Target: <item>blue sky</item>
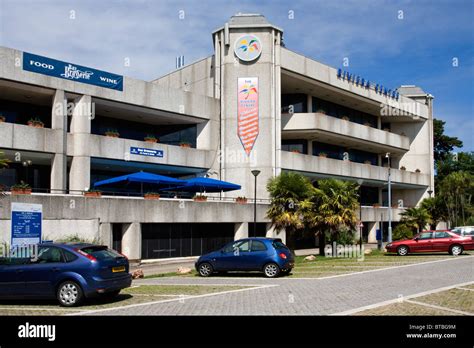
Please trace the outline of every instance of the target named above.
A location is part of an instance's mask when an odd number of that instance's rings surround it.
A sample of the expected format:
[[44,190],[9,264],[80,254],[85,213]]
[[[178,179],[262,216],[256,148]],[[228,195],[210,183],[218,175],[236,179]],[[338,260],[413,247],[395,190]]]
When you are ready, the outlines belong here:
[[[176,55],[185,55],[187,63],[212,54],[211,32],[225,23],[230,16],[238,12],[258,12],[266,16],[269,21],[283,29],[286,47],[334,67],[342,67],[343,58],[349,57],[349,66],[345,69],[391,88],[404,84],[416,84],[435,96],[435,117],[447,121],[447,133],[459,137],[464,143],[464,150],[474,151],[473,133],[474,125],[474,0],[436,0],[396,1],[392,0],[270,1],[208,1],[204,0],[166,1],[63,0],[59,1],[39,0],[0,0],[0,45],[22,50],[145,80],[151,80],[174,69]],[[458,58],[459,66],[453,67],[453,58]],[[180,10],[184,10],[185,18],[179,19]],[[130,66],[123,66],[126,58],[130,59]],[[289,11],[293,11],[294,19],[289,19]],[[399,19],[399,11],[403,11],[403,19]]]

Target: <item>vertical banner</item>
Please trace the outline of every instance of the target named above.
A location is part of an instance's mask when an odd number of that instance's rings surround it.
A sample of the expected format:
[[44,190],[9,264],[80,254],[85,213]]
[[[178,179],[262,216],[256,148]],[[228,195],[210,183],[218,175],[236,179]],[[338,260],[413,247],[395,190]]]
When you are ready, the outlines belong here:
[[249,156],[252,150],[259,132],[259,96],[258,77],[253,77],[251,78],[238,78],[238,136],[248,156]]
[[23,245],[36,244],[41,242],[42,230],[42,204],[11,203],[11,247]]

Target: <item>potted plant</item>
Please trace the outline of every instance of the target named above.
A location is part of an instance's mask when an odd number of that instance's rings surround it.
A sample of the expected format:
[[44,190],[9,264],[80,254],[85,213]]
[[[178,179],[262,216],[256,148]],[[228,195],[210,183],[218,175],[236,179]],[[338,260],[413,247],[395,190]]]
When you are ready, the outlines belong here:
[[149,134],[144,138],[145,143],[146,142],[151,143],[156,143],[160,140],[154,136],[155,135]]
[[379,208],[381,206],[380,203],[374,203],[373,206],[375,208]]
[[118,138],[120,135],[117,129],[107,129],[107,131],[105,133],[106,136],[109,137]]
[[385,127],[384,129],[383,127],[383,131],[390,132],[390,128]]
[[406,169],[406,167],[405,166],[401,166],[400,169],[401,170],[405,171]]
[[317,109],[316,113],[326,114],[326,110],[325,110],[321,108],[320,108],[318,109]]
[[347,116],[342,116],[341,119],[345,121],[349,121],[349,117]]
[[32,118],[28,121],[27,125],[31,127],[40,128],[44,128],[44,123],[38,118]]
[[11,194],[27,194],[27,195],[31,194],[32,190],[29,184],[28,184],[23,181],[21,181],[20,184],[13,185],[11,188]]
[[6,117],[0,114],[0,123],[2,123],[6,121]]
[[328,155],[324,152],[321,152],[317,155],[320,157],[326,158],[327,156]]
[[366,122],[365,121],[364,126],[371,127],[372,127],[372,124],[370,122]]
[[373,163],[369,160],[365,160],[364,163],[365,164],[370,165]]
[[301,151],[297,150],[291,150],[292,154],[293,153],[301,154]]
[[399,208],[399,205],[397,204],[392,204],[392,208],[397,209]]
[[148,192],[144,195],[144,199],[147,200],[159,200],[160,198],[160,194],[155,192]]
[[240,196],[238,197],[237,197],[235,201],[237,202],[235,203],[242,204],[247,204],[247,200],[248,201],[246,197],[244,196]]
[[191,143],[187,142],[183,142],[185,141],[181,142],[180,143],[180,147],[187,148],[191,148]]
[[98,190],[92,189],[90,189],[86,191],[85,190],[84,195],[85,197],[98,198],[100,198],[102,196],[102,192]]
[[420,169],[416,169],[415,172],[417,173],[421,173],[421,170]]
[[203,202],[207,201],[207,196],[200,194],[196,194],[193,198],[194,201],[199,202]]

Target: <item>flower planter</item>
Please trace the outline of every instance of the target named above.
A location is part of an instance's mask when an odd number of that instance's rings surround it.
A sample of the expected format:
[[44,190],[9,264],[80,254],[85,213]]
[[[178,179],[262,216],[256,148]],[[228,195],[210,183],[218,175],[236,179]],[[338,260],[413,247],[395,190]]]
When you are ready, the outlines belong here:
[[341,119],[344,121],[349,121],[349,117],[345,116],[344,115]]
[[237,198],[235,199],[237,200],[235,200],[237,204],[247,204],[248,201],[247,198],[239,197]]
[[197,196],[193,198],[194,201],[199,202],[206,202],[207,200],[207,196]]
[[407,168],[403,166],[399,168],[401,169],[399,170],[405,171],[406,169]]
[[393,204],[391,207],[395,209],[396,209],[400,208],[398,204]]
[[100,198],[102,195],[102,193],[100,192],[84,192],[84,196],[90,198]]
[[156,139],[150,138],[145,138],[144,141],[148,143],[157,143],[158,141],[158,139],[154,138]]
[[182,143],[181,142],[180,147],[185,148],[191,148],[191,144],[187,143]]
[[373,208],[379,208],[382,206],[379,204],[373,204]]
[[327,154],[321,153],[317,155],[319,156],[317,157],[327,158]]
[[32,193],[32,189],[11,189],[11,194],[14,195],[30,195]]
[[158,194],[145,194],[144,197],[145,200],[158,200],[160,199],[160,195]]
[[6,118],[4,116],[0,116],[0,123],[2,123],[6,121]]
[[372,163],[371,161],[364,161],[364,164],[369,165],[373,164]]
[[326,112],[327,111],[320,109],[319,109],[315,112],[317,113],[324,114],[325,116]]
[[291,151],[292,153],[301,154],[301,152],[297,150],[293,150]]
[[364,126],[371,127],[373,126],[369,123],[364,123]]
[[119,138],[119,134],[115,133],[105,133],[105,136],[113,138]]

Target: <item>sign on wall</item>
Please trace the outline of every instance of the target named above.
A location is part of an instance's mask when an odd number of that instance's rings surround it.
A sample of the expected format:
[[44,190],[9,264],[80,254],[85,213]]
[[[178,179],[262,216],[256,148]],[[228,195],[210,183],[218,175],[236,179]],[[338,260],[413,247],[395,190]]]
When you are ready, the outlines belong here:
[[29,71],[55,77],[79,82],[116,90],[123,91],[123,76],[118,75],[98,70],[53,59],[25,52],[23,52],[23,70]]
[[238,136],[248,156],[250,155],[258,135],[259,131],[259,94],[258,77],[252,77],[250,78],[238,78]]
[[145,156],[158,157],[162,158],[164,156],[164,152],[163,150],[149,149],[137,147],[130,147],[130,154],[137,155]]
[[41,242],[42,234],[42,204],[12,203],[11,204],[11,246],[36,244]]
[[262,46],[260,40],[257,36],[253,35],[245,35],[237,39],[234,45],[234,51],[236,55],[240,60],[248,62],[252,61],[256,59],[260,56],[262,50]]

